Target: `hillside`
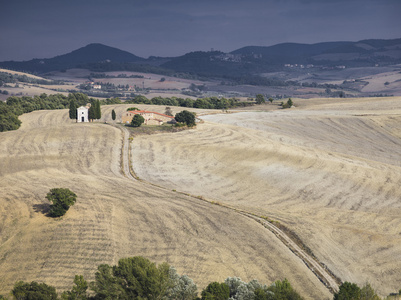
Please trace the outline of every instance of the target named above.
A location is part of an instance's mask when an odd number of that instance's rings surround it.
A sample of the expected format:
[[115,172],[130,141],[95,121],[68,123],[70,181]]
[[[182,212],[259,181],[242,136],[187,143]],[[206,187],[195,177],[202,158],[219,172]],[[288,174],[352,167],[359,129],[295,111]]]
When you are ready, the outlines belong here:
[[[392,98],[328,99],[294,99],[297,109],[263,112],[260,106],[249,112],[203,116],[205,123],[198,125],[197,130],[181,132],[175,135],[157,135],[137,138],[133,144],[134,170],[139,177],[164,187],[202,196],[230,206],[247,210],[276,220],[292,229],[324,264],[342,280],[354,282],[362,285],[368,282],[383,296],[400,289],[399,277],[401,266],[401,204],[400,199],[401,169],[401,97]],[[271,104],[265,104],[267,109],[271,109]]]
[[75,68],[83,64],[100,62],[129,63],[142,61],[143,59],[128,52],[112,47],[96,43],[94,43],[73,51],[69,53],[51,58],[35,59],[23,62],[13,62],[15,61],[1,62],[0,64],[3,68],[26,71],[38,73],[59,70]]
[[151,72],[168,75],[177,72],[193,73],[204,76],[229,76],[229,77],[279,71],[283,69],[285,64],[312,64],[327,67],[342,65],[349,67],[363,67],[379,65],[388,65],[401,63],[401,39],[385,40],[364,40],[356,42],[328,42],[312,44],[288,43],[279,44],[267,47],[261,46],[248,46],[226,53],[215,51],[206,52],[196,51],[177,57],[166,58],[160,57],[151,57],[144,59],[122,50],[100,44],[91,44],[70,53],[51,58],[35,59],[24,62],[0,62],[0,67],[9,69],[39,73],[83,67],[98,71],[128,71]]
[[[235,212],[200,200],[125,177],[120,171],[122,140],[122,132],[117,128],[103,123],[111,122],[111,110],[115,109],[119,116],[130,105],[102,106],[103,117],[99,123],[78,124],[68,119],[68,110],[38,111],[21,116],[22,126],[18,131],[0,133],[0,258],[0,294],[6,294],[17,280],[32,281],[43,281],[54,286],[60,291],[70,288],[75,274],[81,274],[90,281],[93,277],[96,267],[102,263],[114,264],[122,257],[140,255],[159,263],[166,261],[177,268],[179,274],[187,274],[202,288],[211,281],[221,281],[230,276],[237,276],[246,281],[254,279],[267,283],[286,278],[308,299],[331,298],[330,293],[309,269],[269,231],[258,223]],[[44,195],[53,187],[68,187],[78,195],[77,202],[61,220],[48,219],[44,214],[48,206]],[[148,109],[164,109],[165,107],[152,107]],[[140,164],[135,159],[133,165]]]

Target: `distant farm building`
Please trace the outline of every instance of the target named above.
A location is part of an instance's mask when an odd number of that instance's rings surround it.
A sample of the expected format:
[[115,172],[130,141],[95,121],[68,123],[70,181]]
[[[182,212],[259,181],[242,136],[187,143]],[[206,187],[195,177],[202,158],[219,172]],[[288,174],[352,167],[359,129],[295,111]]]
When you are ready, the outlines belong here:
[[77,109],[77,122],[89,122],[88,116],[88,112],[90,107],[90,104],[87,104],[87,106],[82,106],[78,108]]
[[176,123],[174,117],[159,113],[155,112],[148,111],[142,110],[137,110],[133,111],[128,111],[122,114],[122,123],[128,124],[131,123],[132,119],[133,119],[134,115],[138,114],[142,116],[143,117],[145,121],[144,122],[145,125],[161,125],[164,123]]

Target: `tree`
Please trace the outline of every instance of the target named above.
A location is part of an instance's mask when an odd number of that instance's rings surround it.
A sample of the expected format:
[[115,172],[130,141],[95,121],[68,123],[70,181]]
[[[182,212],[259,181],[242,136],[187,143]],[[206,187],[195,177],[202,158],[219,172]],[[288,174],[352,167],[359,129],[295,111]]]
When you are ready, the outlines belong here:
[[286,103],[281,106],[284,108],[291,108],[293,106],[293,102],[291,98],[290,97]]
[[167,295],[168,299],[185,300],[193,300],[197,298],[197,287],[193,280],[186,275],[179,276],[177,273],[175,268],[170,267],[169,272],[169,276],[172,281],[172,287],[168,290]]
[[366,285],[361,288],[360,299],[363,300],[380,300],[380,297],[376,294],[375,290],[371,287],[371,285],[367,283]]
[[166,107],[165,111],[165,115],[172,116],[173,116],[172,109],[170,107]]
[[195,125],[195,117],[194,113],[190,112],[186,110],[181,111],[183,112],[178,113],[175,115],[175,119],[177,122],[184,123],[188,126],[191,127]]
[[66,213],[70,206],[74,205],[75,204],[77,195],[68,189],[66,188],[54,188],[50,190],[50,191],[46,196],[46,197],[49,201],[53,203],[50,210],[49,215],[52,217],[58,217],[62,216]]
[[116,118],[116,114],[114,108],[112,111],[112,120],[115,120]]
[[75,275],[74,281],[74,285],[71,291],[62,292],[61,299],[66,300],[84,300],[88,299],[87,293],[88,285],[87,281],[84,279],[82,275]]
[[272,299],[283,300],[301,300],[303,299],[293,288],[290,283],[286,278],[282,281],[278,280],[271,285],[268,289],[270,291],[274,293],[274,298]]
[[359,300],[359,299],[361,295],[361,290],[355,283],[345,282],[340,285],[339,290],[338,292],[334,294],[334,300]]
[[38,283],[34,281],[30,283],[22,282],[24,281],[20,281],[15,284],[11,294],[18,300],[37,300],[44,299],[53,300],[57,299],[57,294],[55,288],[44,283]]
[[73,99],[71,99],[69,105],[69,118],[72,119],[77,119],[77,110],[78,106],[75,100]]
[[89,108],[88,111],[88,119],[92,121],[96,118],[96,116],[95,107],[93,103],[92,103]]
[[229,299],[230,295],[230,290],[228,285],[224,283],[212,282],[202,291],[201,295],[201,299],[204,300],[225,300]]
[[99,100],[95,100],[95,119],[98,119],[98,121],[101,117],[101,107],[100,102]]
[[126,258],[120,259],[117,266],[100,265],[95,275],[95,282],[91,283],[91,288],[96,294],[95,299],[146,299],[150,300],[157,299],[162,299],[166,297],[169,291],[173,286],[173,282],[169,275],[170,266],[166,263],[161,264],[157,266],[156,264],[151,262],[145,258],[137,256],[137,257]]
[[255,100],[257,104],[260,104],[265,103],[265,98],[262,94],[258,94],[257,93],[256,98]]
[[131,125],[134,127],[139,127],[143,124],[145,120],[144,117],[139,114],[135,114],[137,115],[134,115],[133,120],[132,118]]
[[271,102],[269,103],[273,103],[273,100],[275,100],[271,97],[270,96],[268,100]]

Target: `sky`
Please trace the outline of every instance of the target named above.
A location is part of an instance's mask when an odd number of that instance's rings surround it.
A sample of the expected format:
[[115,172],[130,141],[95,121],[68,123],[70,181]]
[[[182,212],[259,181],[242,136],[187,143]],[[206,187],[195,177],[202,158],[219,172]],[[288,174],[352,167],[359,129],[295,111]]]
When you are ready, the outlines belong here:
[[0,0],[0,61],[16,60],[21,61],[37,58],[49,58],[67,53],[92,43],[98,43],[124,50],[141,57],[158,56],[168,57],[179,56],[192,51],[208,51],[212,49],[228,52],[247,46],[269,46],[281,43],[292,42],[310,44],[331,41],[357,41],[365,39],[388,39],[401,38],[401,0],[234,0]]

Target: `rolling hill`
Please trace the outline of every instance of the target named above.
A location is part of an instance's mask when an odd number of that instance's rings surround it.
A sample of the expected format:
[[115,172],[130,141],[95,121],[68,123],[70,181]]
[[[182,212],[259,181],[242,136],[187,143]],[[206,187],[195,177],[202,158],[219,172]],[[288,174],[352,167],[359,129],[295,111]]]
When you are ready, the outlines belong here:
[[97,43],[93,43],[66,54],[47,59],[34,59],[29,61],[19,62],[9,61],[0,63],[1,66],[9,69],[27,71],[37,73],[59,70],[75,68],[81,65],[84,65],[90,63],[104,62],[123,63],[131,63],[145,60],[144,59],[128,52],[112,47]]
[[[88,68],[96,68],[96,71],[114,71],[123,70],[137,71],[140,63],[143,72],[143,65],[149,65],[151,72],[181,72],[194,73],[209,76],[227,76],[248,74],[254,74],[277,71],[283,69],[284,64],[315,64],[329,66],[343,65],[349,67],[360,67],[396,64],[401,63],[401,39],[384,40],[373,39],[354,42],[341,41],[311,44],[289,43],[279,44],[267,47],[259,46],[247,46],[228,53],[217,51],[206,52],[200,51],[191,52],[179,57],[168,58],[158,57],[142,58],[128,52],[100,44],[91,44],[67,54],[47,59],[34,59],[29,61],[19,62],[9,61],[0,63],[0,67],[37,73],[81,67]],[[162,69],[154,67],[159,65]]]

